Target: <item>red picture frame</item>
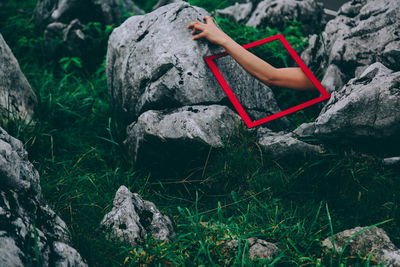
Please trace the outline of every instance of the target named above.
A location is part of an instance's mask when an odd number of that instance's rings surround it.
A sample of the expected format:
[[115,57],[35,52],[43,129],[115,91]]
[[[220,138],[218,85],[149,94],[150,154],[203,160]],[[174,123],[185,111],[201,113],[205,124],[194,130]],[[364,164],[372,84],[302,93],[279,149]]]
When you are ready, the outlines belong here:
[[249,44],[243,45],[243,48],[247,49],[251,48],[276,40],[280,41],[298,65],[315,86],[321,94],[321,96],[298,105],[279,112],[258,120],[252,121],[241,105],[215,64],[214,60],[228,55],[228,52],[222,52],[217,54],[204,57],[205,60],[221,86],[248,128],[254,127],[295,112],[312,105],[330,98],[330,95],[324,87],[320,83],[313,74],[307,67],[281,33]]

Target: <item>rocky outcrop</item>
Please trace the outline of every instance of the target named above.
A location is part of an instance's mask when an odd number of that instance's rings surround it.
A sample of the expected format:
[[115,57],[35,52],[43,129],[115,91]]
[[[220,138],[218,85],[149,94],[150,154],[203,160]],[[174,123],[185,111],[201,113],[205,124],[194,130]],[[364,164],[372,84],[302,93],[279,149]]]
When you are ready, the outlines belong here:
[[184,157],[187,155],[200,153],[202,149],[207,149],[211,146],[216,147],[223,147],[223,139],[235,130],[235,125],[241,121],[240,117],[227,107],[216,105],[208,106],[188,106],[168,111],[156,111],[152,110],[144,113],[138,118],[137,122],[132,123],[127,129],[127,138],[125,142],[132,156],[135,160],[139,157],[153,161],[162,161],[169,158],[170,160],[173,152],[173,157]]
[[116,193],[113,203],[113,209],[107,214],[106,214],[101,222],[107,232],[107,235],[110,240],[117,240],[123,242],[128,242],[132,245],[135,246],[142,243],[146,234],[151,234],[155,240],[170,241],[174,239],[175,235],[172,224],[168,216],[162,215],[160,212],[152,202],[144,200],[136,193],[132,193],[125,186],[121,186]]
[[340,90],[332,93],[330,100],[322,110],[315,122],[303,124],[293,132],[300,136],[314,135],[323,139],[332,139],[347,142],[351,140],[374,139],[383,139],[397,136],[400,132],[400,111],[398,107],[400,106],[400,72],[394,72],[380,63],[374,63],[367,68],[359,77],[352,79]]
[[283,29],[287,26],[288,21],[296,19],[298,21],[302,23],[303,30],[306,34],[313,33],[317,33],[322,30],[326,22],[326,17],[321,3],[314,0],[266,0],[262,1],[248,1],[244,3],[236,3],[234,5],[221,10],[217,10],[217,14],[224,17],[229,17],[241,23],[245,23],[247,26],[251,26],[259,28],[271,27],[272,28]]
[[324,87],[330,92],[340,89],[349,80],[360,75],[367,66],[377,61],[379,61],[387,67],[396,71],[400,71],[400,66],[398,63],[400,59],[400,34],[398,29],[400,28],[400,2],[397,0],[379,1],[369,0],[353,0],[345,4],[340,8],[338,16],[334,19],[329,21],[326,26],[324,32],[320,35],[314,35],[309,40],[309,47],[300,55],[306,65],[319,72],[326,71],[321,82]]
[[253,10],[253,3],[249,2],[245,3],[240,3],[236,2],[235,4],[224,9],[222,9],[216,10],[216,12],[219,16],[223,17],[227,17],[231,19],[240,23],[245,23],[249,18]]
[[4,130],[0,128],[0,266],[23,266],[27,265],[34,266],[87,266],[77,251],[71,247],[71,242],[66,225],[43,200],[39,179],[39,174],[28,160],[28,155],[20,141],[8,135]]
[[21,70],[17,60],[0,33],[0,119],[4,121],[16,119],[27,123],[31,121],[37,102],[36,96],[26,78]]
[[[114,30],[110,37],[107,55],[107,79],[112,103],[128,124],[126,144],[131,155],[136,159],[141,154],[151,150],[151,155],[158,155],[155,151],[164,151],[173,144],[174,154],[182,154],[183,150],[190,151],[195,155],[198,147],[221,146],[220,138],[233,130],[234,122],[238,117],[230,108],[234,109],[220,85],[205,62],[204,57],[221,51],[221,48],[203,39],[194,41],[186,25],[192,21],[201,21],[208,13],[203,9],[192,6],[185,2],[178,2],[161,7],[146,15],[132,17]],[[215,63],[242,105],[251,118],[257,119],[280,111],[271,89],[245,71],[240,65],[229,56],[215,60]],[[287,126],[287,119],[280,119],[270,125],[282,129]]]
[[[49,58],[76,57],[80,57],[85,65],[90,69],[96,68],[102,58],[105,51],[104,47],[106,44],[105,35],[102,31],[106,32],[106,25],[119,25],[128,15],[135,14],[141,14],[145,12],[137,7],[132,0],[38,0],[36,8],[34,13],[33,20],[37,27],[44,30],[44,44],[47,50]],[[97,24],[89,24],[93,22]]]
[[293,133],[278,132],[274,132],[266,128],[259,128],[257,132],[258,138],[257,142],[263,151],[264,156],[276,160],[278,159],[283,160],[294,160],[299,161],[304,160],[311,157],[321,155],[324,151],[321,146],[309,144],[298,139],[296,137]]
[[[371,252],[377,264],[385,266],[400,266],[400,250],[392,243],[384,230],[375,226],[367,230],[368,227],[357,227],[335,234],[334,237],[334,243],[336,251],[340,254],[344,248],[347,254],[354,256],[358,256],[368,258]],[[331,251],[333,250],[332,239],[333,238],[329,237],[322,242],[322,246]],[[345,245],[349,242],[347,246]]]
[[[190,32],[185,26],[192,21],[201,20],[208,13],[204,10],[183,2],[162,7],[144,16],[133,16],[114,31],[110,37],[107,58],[107,79],[113,104],[120,107],[132,122],[142,113],[150,109],[155,110],[188,105],[219,103],[228,100],[221,87],[206,64],[203,57],[221,51],[221,48],[214,46],[206,40],[193,41]],[[222,72],[226,74],[228,83],[232,83],[238,90],[242,89],[255,88],[252,94],[246,94],[241,98],[244,108],[275,111],[279,111],[271,90],[256,79],[248,74],[233,60],[226,57],[217,60]]]
[[34,21],[36,25],[47,25],[53,22],[61,22],[68,25],[73,19],[78,19],[84,24],[95,21],[105,24],[120,24],[123,16],[122,12],[131,12],[139,14],[144,12],[136,6],[132,0],[124,0],[120,1],[110,0],[38,0],[38,2],[34,14]]

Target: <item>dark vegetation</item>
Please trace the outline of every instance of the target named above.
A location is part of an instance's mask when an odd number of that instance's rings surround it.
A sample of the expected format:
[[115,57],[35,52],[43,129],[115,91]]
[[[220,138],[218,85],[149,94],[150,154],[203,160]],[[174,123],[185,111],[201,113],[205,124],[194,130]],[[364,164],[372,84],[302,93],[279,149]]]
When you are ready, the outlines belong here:
[[[93,22],[86,30],[92,31],[93,44],[98,48],[93,63],[72,57],[49,58],[43,47],[42,30],[34,27],[30,19],[35,6],[35,0],[9,2],[9,8],[0,10],[0,31],[18,59],[22,69],[40,100],[34,123],[24,126],[15,121],[2,122],[2,126],[11,134],[23,141],[33,163],[40,173],[44,196],[69,226],[75,246],[91,266],[130,265],[219,265],[253,265],[274,264],[279,266],[298,265],[339,265],[339,254],[330,252],[324,253],[320,247],[320,241],[335,232],[358,226],[366,226],[386,222],[380,226],[387,230],[394,244],[400,246],[400,190],[398,170],[385,168],[378,157],[353,148],[334,145],[328,147],[328,152],[319,158],[304,163],[272,161],[263,157],[255,142],[255,135],[239,127],[226,142],[226,147],[221,151],[210,150],[210,155],[191,169],[180,170],[180,175],[156,174],[134,166],[127,158],[122,145],[125,129],[119,123],[110,107],[105,74],[105,60],[106,42],[112,27]],[[158,242],[148,237],[143,247],[132,248],[127,244],[116,245],[107,241],[98,225],[105,213],[110,210],[114,194],[120,185],[125,185],[131,190],[154,202],[173,221],[178,237],[172,244]],[[249,261],[246,255],[248,247],[244,246],[232,257],[222,255],[217,245],[227,238],[245,238],[255,236],[278,244],[282,252],[273,260]],[[276,34],[277,30],[267,29],[257,30],[217,18],[224,30],[242,44]],[[306,41],[294,23],[285,30],[287,39],[298,52],[305,48]],[[294,127],[317,116],[318,112],[315,107],[290,117]],[[269,46],[271,53],[266,56],[279,64],[291,64],[287,56],[279,47]],[[340,260],[344,265],[361,266],[374,259],[351,257],[344,253]],[[196,1],[191,2],[211,10],[230,3],[214,1]],[[288,105],[298,97],[288,92],[282,95],[277,92],[278,99],[285,99]],[[147,12],[155,1],[137,1]]]

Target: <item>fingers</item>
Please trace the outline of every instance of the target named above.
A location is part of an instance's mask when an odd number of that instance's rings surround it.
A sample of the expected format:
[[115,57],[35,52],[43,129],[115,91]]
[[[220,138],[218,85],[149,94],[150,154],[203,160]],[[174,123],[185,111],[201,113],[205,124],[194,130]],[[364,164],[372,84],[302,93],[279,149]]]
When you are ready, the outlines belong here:
[[202,33],[205,29],[206,25],[200,22],[195,22],[190,24],[189,23],[188,28],[193,28],[192,32],[191,33],[192,35],[196,33],[198,31],[202,31]]
[[197,26],[205,26],[205,24],[201,22],[197,21],[193,22],[191,22],[187,27],[188,29],[189,27],[189,29],[194,27]]
[[199,34],[194,36],[192,39],[194,40],[205,37],[206,34],[203,32]]
[[206,16],[202,19],[205,20],[206,20],[207,24],[214,24],[214,23],[213,19],[209,16]]

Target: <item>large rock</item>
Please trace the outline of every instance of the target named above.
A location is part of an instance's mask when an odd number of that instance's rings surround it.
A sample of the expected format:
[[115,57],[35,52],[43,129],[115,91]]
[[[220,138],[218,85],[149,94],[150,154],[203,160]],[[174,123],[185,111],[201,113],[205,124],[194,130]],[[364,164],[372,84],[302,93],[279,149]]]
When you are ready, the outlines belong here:
[[[107,57],[107,77],[112,103],[122,111],[130,122],[134,121],[141,114],[148,110],[159,110],[189,105],[204,104],[216,104],[227,103],[227,98],[221,87],[206,64],[203,57],[221,51],[221,48],[211,44],[206,39],[192,41],[192,36],[186,26],[191,21],[201,21],[204,16],[208,14],[204,9],[191,6],[185,1],[161,7],[146,15],[132,17],[116,28],[110,36]],[[279,112],[278,107],[270,89],[252,76],[248,74],[230,57],[226,57],[217,60],[222,73],[226,74],[228,84],[241,93],[239,100],[245,109],[257,111]]]
[[105,228],[109,231],[107,235],[110,240],[118,240],[122,242],[128,242],[132,245],[135,246],[142,243],[146,234],[151,234],[156,239],[164,241],[170,241],[174,239],[175,235],[172,224],[168,216],[160,214],[160,212],[152,202],[144,200],[136,193],[132,193],[125,186],[121,186],[116,193],[113,203],[113,207],[111,211],[105,215],[101,223]]
[[95,21],[107,24],[119,24],[124,15],[121,11],[137,13],[139,14],[144,12],[136,6],[132,0],[121,0],[123,1],[115,0],[39,0],[34,13],[34,21],[36,25],[46,25],[52,22],[60,22],[68,24],[75,19],[79,19],[83,24],[91,21]]
[[[345,249],[347,254],[354,256],[358,256],[367,258],[370,253],[374,253],[372,258],[380,265],[383,264],[383,266],[400,266],[400,250],[392,243],[384,230],[377,227],[373,227],[367,230],[367,227],[358,227],[335,234],[334,237],[334,243],[336,251],[340,254]],[[332,238],[328,237],[322,242],[322,246],[327,248],[329,250],[333,250]],[[345,247],[348,241],[349,242],[346,248]]]
[[216,147],[223,147],[223,139],[233,132],[236,124],[240,121],[240,117],[227,107],[216,105],[208,106],[188,106],[168,111],[156,111],[152,110],[144,113],[139,117],[137,122],[132,123],[127,129],[127,138],[125,142],[133,158],[136,160],[140,157],[152,161],[164,161],[171,158],[172,153],[174,158],[180,156],[184,158],[188,155],[195,155],[200,153],[202,149],[206,149],[211,146]]
[[324,151],[321,146],[309,144],[298,139],[296,137],[293,133],[278,132],[274,132],[266,128],[260,127],[257,132],[258,138],[257,142],[262,150],[265,156],[272,159],[277,160],[277,159],[284,160],[295,160],[299,162],[302,159],[307,159],[311,157],[321,155]]
[[216,12],[219,16],[223,17],[227,17],[231,19],[240,23],[246,22],[249,18],[253,10],[253,6],[254,6],[252,2],[242,3],[240,3],[236,2],[235,4],[226,8],[216,10]]
[[[71,247],[71,242],[65,222],[58,216],[54,212],[46,203],[43,199],[40,186],[39,175],[32,165],[28,160],[28,155],[20,141],[8,135],[4,130],[0,128],[0,266],[25,266],[25,264],[32,266],[47,266],[51,265],[60,266],[87,266],[77,251]],[[38,258],[36,258],[36,248],[38,251]]]
[[397,136],[400,132],[400,72],[393,72],[380,63],[374,63],[367,68],[359,77],[351,80],[340,90],[333,93],[329,101],[314,122],[304,124],[294,131],[298,135],[302,136],[313,135],[317,136],[323,139],[333,139],[341,141],[357,140],[362,139],[384,139]]
[[296,19],[298,21],[302,23],[302,26],[305,33],[317,33],[322,29],[326,22],[325,14],[323,10],[323,6],[321,3],[314,0],[264,0],[259,3],[245,25],[262,28],[267,26],[274,28],[282,29],[288,25],[288,20]]
[[[80,57],[85,65],[86,68],[92,71],[96,69],[101,62],[107,41],[105,39],[106,25],[119,25],[128,15],[135,14],[142,14],[145,12],[135,6],[133,0],[38,0],[36,8],[33,17],[34,22],[38,28],[44,29],[45,46],[48,58],[57,59],[64,57]],[[88,24],[93,22],[97,24]]]
[[330,92],[340,89],[348,80],[360,74],[367,66],[377,61],[396,71],[400,70],[400,66],[398,63],[400,59],[400,1],[396,0],[379,1],[369,0],[354,0],[345,4],[340,8],[338,16],[334,19],[329,21],[326,26],[324,32],[320,35],[311,37],[309,41],[309,47],[302,53],[301,57],[307,66],[312,67],[314,71],[325,71],[321,84]]
[[37,98],[27,80],[21,70],[17,60],[3,38],[0,33],[0,120],[17,119],[28,123],[32,118],[34,110],[37,104]]

